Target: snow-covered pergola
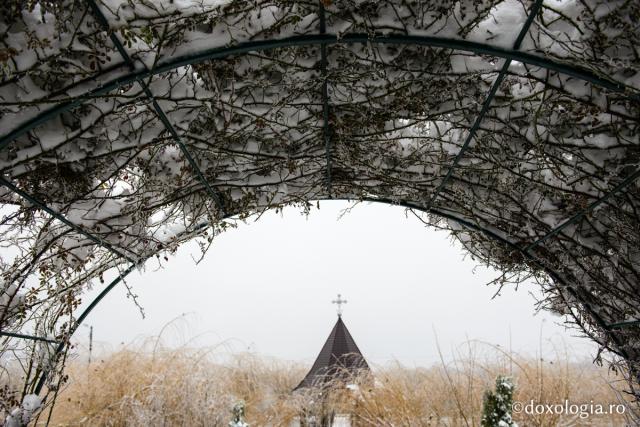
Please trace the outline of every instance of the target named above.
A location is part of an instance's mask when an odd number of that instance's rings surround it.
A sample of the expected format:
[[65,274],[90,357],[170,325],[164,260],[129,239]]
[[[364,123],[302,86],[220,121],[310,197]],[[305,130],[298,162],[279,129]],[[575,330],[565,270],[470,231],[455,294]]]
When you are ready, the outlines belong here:
[[[432,225],[450,230],[476,258],[504,271],[501,285],[534,276],[545,292],[544,307],[560,314],[599,344],[628,375],[633,389],[640,369],[640,216],[640,154],[638,136],[640,101],[640,3],[633,1],[581,0],[320,0],[156,0],[7,0],[0,5],[0,149],[3,257],[1,261],[0,314],[1,353],[17,353],[25,363],[20,385],[2,395],[6,412],[28,395],[54,396],[61,385],[70,336],[100,299],[131,272],[149,263],[159,263],[182,243],[196,238],[205,250],[216,234],[250,214],[294,204],[307,212],[316,200],[342,199],[393,204],[408,208]],[[84,311],[77,312],[83,292],[103,282],[105,274],[116,277]]]

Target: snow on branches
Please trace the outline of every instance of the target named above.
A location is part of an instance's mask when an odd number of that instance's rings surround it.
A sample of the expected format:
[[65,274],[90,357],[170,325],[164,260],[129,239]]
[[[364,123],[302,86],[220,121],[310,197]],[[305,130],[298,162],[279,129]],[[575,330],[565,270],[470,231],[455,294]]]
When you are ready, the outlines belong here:
[[[262,210],[295,203],[308,210],[312,201],[329,197],[359,200],[378,200],[430,211],[428,222],[451,231],[475,257],[504,271],[504,279],[534,275],[546,290],[544,306],[564,315],[603,347],[627,362],[633,376],[640,367],[640,326],[612,329],[608,325],[640,318],[638,284],[640,257],[639,186],[640,61],[638,57],[640,6],[637,2],[545,0],[516,52],[512,48],[534,2],[526,0],[451,0],[436,2],[409,0],[343,0],[321,2],[284,0],[80,1],[7,0],[0,7],[0,167],[3,173],[1,236],[7,255],[1,261],[0,330],[19,330],[34,323],[43,334],[65,341],[73,331],[81,292],[101,280],[106,272],[129,268],[172,251],[191,238],[202,238],[207,244],[226,223]],[[43,368],[27,375],[25,392],[32,392],[44,375],[55,392],[55,375]],[[487,109],[482,107],[498,78],[502,79]],[[464,155],[458,156],[470,131],[473,135]]]

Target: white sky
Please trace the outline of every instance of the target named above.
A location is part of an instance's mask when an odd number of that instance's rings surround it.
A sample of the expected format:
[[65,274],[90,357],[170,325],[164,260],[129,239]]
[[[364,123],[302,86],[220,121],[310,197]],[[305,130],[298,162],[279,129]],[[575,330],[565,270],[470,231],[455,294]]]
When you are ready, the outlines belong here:
[[[340,213],[350,203],[339,201],[326,201],[307,218],[293,208],[285,210],[284,215],[268,212],[257,222],[249,222],[218,237],[202,263],[195,265],[191,255],[199,255],[196,245],[186,245],[162,270],[133,273],[127,281],[145,310],[145,320],[126,294],[125,287],[119,284],[91,314],[85,324],[94,326],[94,338],[100,347],[111,349],[157,334],[173,319],[186,315],[165,330],[163,337],[169,345],[216,346],[223,352],[250,351],[280,359],[310,362],[315,358],[336,320],[336,311],[331,302],[339,292],[348,300],[342,316],[365,357],[374,364],[397,361],[410,366],[427,366],[439,360],[435,334],[446,358],[470,340],[480,340],[531,355],[567,345],[578,359],[589,359],[595,352],[594,344],[557,324],[562,320],[545,312],[535,315],[535,284],[524,284],[518,290],[506,289],[499,298],[491,299],[497,288],[483,286],[498,274],[494,271],[478,266],[445,232],[429,229],[402,208],[376,204],[361,204],[339,220]],[[85,341],[89,329],[81,328],[76,334],[76,340]],[[85,305],[100,289],[96,289],[84,298]]]

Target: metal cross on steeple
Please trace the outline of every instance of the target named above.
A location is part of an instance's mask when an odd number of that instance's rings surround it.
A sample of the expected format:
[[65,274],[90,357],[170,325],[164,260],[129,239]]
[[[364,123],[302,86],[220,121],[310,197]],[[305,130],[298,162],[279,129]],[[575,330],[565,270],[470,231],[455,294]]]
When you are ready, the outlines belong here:
[[332,304],[336,304],[337,306],[337,313],[340,318],[342,314],[342,305],[347,303],[347,300],[341,298],[341,294],[338,294],[336,299],[332,301]]

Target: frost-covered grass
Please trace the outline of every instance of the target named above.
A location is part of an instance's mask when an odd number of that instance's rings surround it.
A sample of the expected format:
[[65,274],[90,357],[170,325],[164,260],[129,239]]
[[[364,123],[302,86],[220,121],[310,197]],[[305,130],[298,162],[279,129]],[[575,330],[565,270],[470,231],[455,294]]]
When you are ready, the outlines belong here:
[[[90,425],[95,426],[226,426],[231,418],[231,408],[240,398],[246,402],[246,418],[251,426],[287,426],[304,405],[313,409],[310,395],[290,393],[304,375],[308,365],[270,360],[247,354],[233,356],[222,362],[210,351],[185,349],[148,351],[143,348],[130,348],[96,358],[88,368],[86,360],[78,359],[68,365],[69,383],[59,396],[53,413],[51,425],[60,426]],[[481,420],[483,391],[494,386],[496,376],[501,374],[513,376],[516,386],[513,401],[558,403],[568,399],[573,403],[618,403],[619,396],[610,385],[620,379],[593,364],[572,362],[566,353],[544,360],[504,353],[499,349],[477,345],[468,348],[451,361],[428,368],[409,368],[402,365],[374,367],[375,382],[331,397],[326,406],[337,408],[337,412],[353,411],[361,425],[412,426],[464,425],[479,426]],[[619,426],[625,423],[621,416],[593,416],[583,419],[550,415],[528,416],[514,414],[514,419],[521,426],[593,425]],[[46,410],[39,422],[48,415]]]

